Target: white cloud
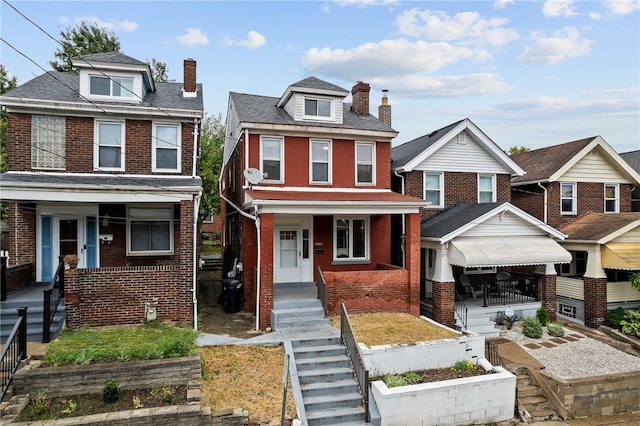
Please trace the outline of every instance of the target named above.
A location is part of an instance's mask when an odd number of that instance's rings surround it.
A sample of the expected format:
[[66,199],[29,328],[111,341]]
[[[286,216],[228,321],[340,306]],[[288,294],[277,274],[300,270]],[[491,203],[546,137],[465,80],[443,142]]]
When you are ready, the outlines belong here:
[[533,46],[528,46],[522,54],[517,59],[518,62],[545,62],[549,64],[553,64],[561,61],[567,59],[590,54],[591,50],[591,46],[594,42],[586,38],[581,38],[578,30],[574,27],[566,27],[561,30],[556,31],[552,36],[546,36],[540,32],[536,32],[532,33],[532,37],[535,42]]
[[597,96],[602,96],[625,95],[635,95],[640,93],[640,89],[637,87],[627,87],[629,88],[611,89],[603,89],[587,91],[580,95],[590,97]]
[[573,8],[573,0],[547,0],[543,6],[543,14],[548,17],[570,17],[577,16],[577,14]]
[[609,0],[604,2],[604,5],[611,10],[612,13],[616,15],[626,15],[634,12],[640,9],[640,0]]
[[94,24],[106,30],[116,32],[116,31],[129,32],[135,31],[139,25],[136,22],[125,20],[120,21],[115,19],[111,19],[107,21],[102,20],[95,16],[77,16],[72,19],[65,16],[60,16],[58,20],[60,23],[67,24],[72,23],[76,25],[80,24],[82,22],[86,22],[89,24]]
[[198,28],[187,28],[184,35],[175,36],[175,40],[181,45],[187,46],[206,45],[210,43],[209,39],[206,33],[204,33]]
[[490,73],[476,73],[458,76],[443,76],[419,75],[417,74],[397,79],[392,78],[387,80],[378,81],[372,80],[375,86],[389,88],[395,95],[415,98],[426,98],[430,99],[441,98],[447,98],[483,95],[493,93],[506,92],[514,88],[502,80],[498,75]]
[[247,47],[251,49],[258,49],[266,44],[266,38],[258,32],[254,31],[249,31],[248,36],[247,34],[247,39],[238,41],[237,44],[240,46]]
[[391,6],[399,4],[399,0],[335,0],[329,3],[326,3],[321,6],[324,11],[329,12],[332,6],[343,7],[348,7],[353,6],[363,8],[378,6]]
[[518,32],[513,29],[505,28],[508,21],[506,18],[485,18],[476,12],[460,12],[452,16],[442,11],[420,10],[416,8],[404,12],[397,18],[396,23],[401,34],[419,38],[441,41],[455,41],[467,45],[492,46],[501,46],[519,38]]
[[600,13],[596,12],[590,12],[589,15],[590,19],[596,21],[601,19],[602,17]]
[[514,0],[496,0],[493,5],[494,9],[502,9],[506,8],[507,5],[515,3],[514,2]]
[[524,120],[529,120],[533,117],[527,115],[534,114],[536,118],[549,117],[559,118],[564,117],[573,117],[590,115],[611,114],[619,115],[637,114],[638,100],[628,99],[596,100],[580,101],[578,98],[542,96],[540,97],[516,100],[495,105],[496,110],[506,114],[509,118],[514,119],[518,117]]

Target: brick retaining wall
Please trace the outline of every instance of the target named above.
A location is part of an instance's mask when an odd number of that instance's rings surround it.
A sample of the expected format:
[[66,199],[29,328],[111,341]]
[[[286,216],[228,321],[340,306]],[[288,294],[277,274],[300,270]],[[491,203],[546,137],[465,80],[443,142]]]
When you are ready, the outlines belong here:
[[32,269],[32,263],[23,263],[23,264],[11,266],[7,266],[6,273],[6,278],[7,292],[10,293],[21,289],[27,287],[31,283]]

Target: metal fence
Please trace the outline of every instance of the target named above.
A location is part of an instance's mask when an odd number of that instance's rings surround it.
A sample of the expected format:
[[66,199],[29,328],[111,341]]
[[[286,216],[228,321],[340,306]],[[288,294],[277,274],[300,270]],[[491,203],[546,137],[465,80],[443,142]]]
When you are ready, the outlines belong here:
[[0,355],[0,382],[2,386],[0,397],[0,401],[2,401],[17,370],[21,361],[27,358],[27,308],[18,308],[18,318],[11,332],[8,337],[6,342]]
[[43,315],[43,333],[42,342],[47,344],[50,340],[50,328],[61,300],[64,296],[64,274],[65,266],[63,256],[60,255],[58,267],[49,287],[44,290]]
[[369,372],[366,368],[357,347],[357,341],[353,332],[344,302],[341,300],[340,304],[341,310],[340,319],[341,341],[346,345],[348,354],[351,360],[351,363],[354,369],[362,397],[365,410],[365,423],[370,423],[369,398]]

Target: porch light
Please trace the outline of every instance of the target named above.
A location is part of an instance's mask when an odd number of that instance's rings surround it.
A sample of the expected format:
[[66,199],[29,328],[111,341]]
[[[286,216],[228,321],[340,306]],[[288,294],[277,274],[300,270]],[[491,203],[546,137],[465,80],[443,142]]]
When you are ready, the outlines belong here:
[[107,227],[109,224],[109,215],[107,214],[105,214],[102,219],[102,225],[103,227]]

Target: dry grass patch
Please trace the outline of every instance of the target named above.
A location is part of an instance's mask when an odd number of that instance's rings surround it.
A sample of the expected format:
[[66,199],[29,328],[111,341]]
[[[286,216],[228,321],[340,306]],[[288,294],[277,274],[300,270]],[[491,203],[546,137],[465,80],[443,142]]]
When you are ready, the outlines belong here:
[[[202,361],[203,383],[201,390],[201,405],[210,407],[215,412],[231,408],[241,408],[247,410],[249,415],[279,422],[282,408],[284,353],[284,347],[270,347],[241,345],[204,347],[200,349]],[[297,414],[290,384],[289,386],[286,414],[287,418],[295,418]]]
[[[372,346],[391,344],[397,344],[436,340],[457,337],[458,334],[448,329],[435,325],[428,321],[405,313],[365,313],[361,314],[350,314],[349,318],[357,341]],[[340,327],[340,316],[330,317],[331,324]]]

